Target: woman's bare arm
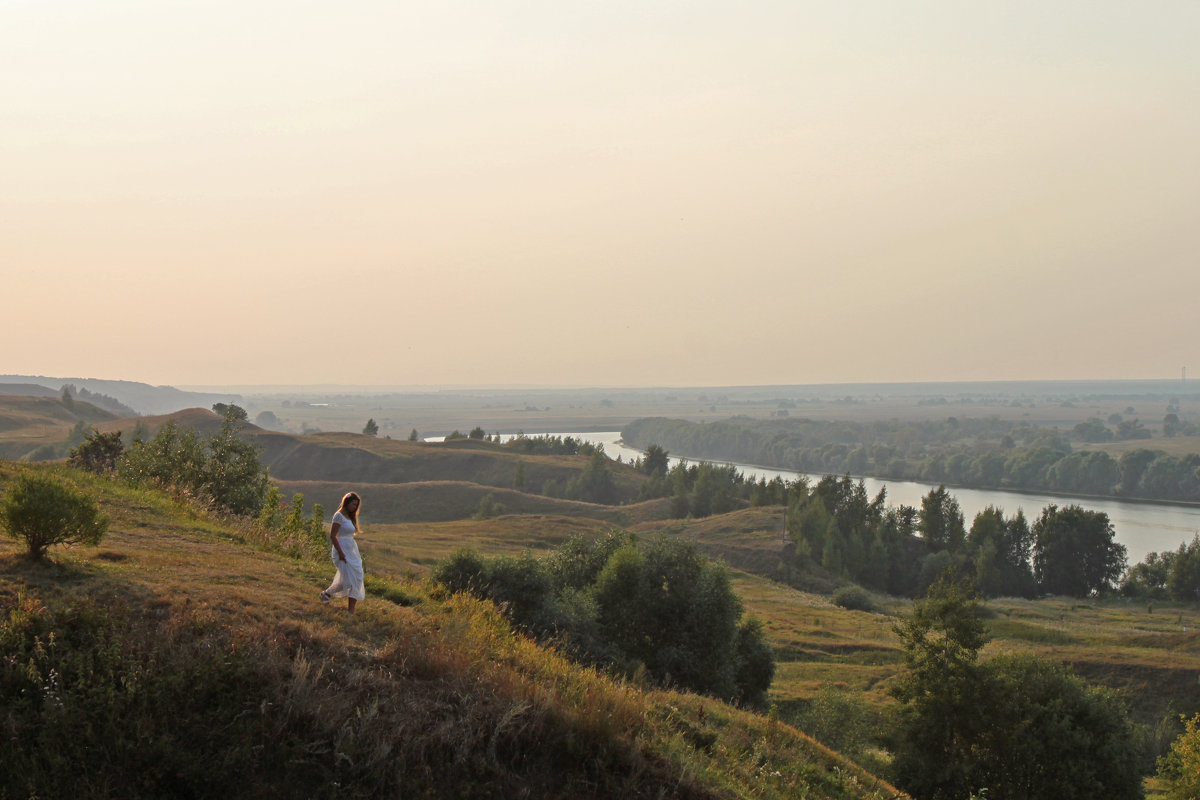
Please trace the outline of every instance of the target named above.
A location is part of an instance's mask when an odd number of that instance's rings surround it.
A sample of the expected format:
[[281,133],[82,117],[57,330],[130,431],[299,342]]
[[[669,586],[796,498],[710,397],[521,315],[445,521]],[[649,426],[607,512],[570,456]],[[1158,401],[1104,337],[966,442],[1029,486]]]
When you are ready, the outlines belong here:
[[340,523],[334,522],[331,527],[330,538],[333,545],[336,550],[341,561],[347,561],[339,542],[337,534],[340,528]]

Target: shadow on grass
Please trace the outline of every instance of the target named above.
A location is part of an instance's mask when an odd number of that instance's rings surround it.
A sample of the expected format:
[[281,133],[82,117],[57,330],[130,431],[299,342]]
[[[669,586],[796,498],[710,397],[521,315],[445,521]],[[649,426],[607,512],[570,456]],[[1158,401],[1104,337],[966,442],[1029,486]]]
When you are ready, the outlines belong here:
[[23,595],[52,599],[58,604],[62,602],[94,605],[114,602],[127,607],[158,608],[166,602],[146,588],[113,571],[109,564],[126,560],[126,555],[110,551],[102,551],[89,556],[81,553],[53,554],[41,560],[34,560],[23,552],[0,553],[0,597]]

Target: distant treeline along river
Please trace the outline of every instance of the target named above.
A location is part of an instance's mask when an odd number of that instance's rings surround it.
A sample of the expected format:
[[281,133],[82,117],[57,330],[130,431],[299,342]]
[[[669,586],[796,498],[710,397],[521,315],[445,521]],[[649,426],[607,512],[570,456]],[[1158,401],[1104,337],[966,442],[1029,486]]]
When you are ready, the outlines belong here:
[[[995,506],[1010,514],[1021,508],[1031,522],[1045,506],[1078,504],[1086,509],[1106,513],[1113,524],[1117,541],[1126,546],[1130,566],[1142,561],[1149,552],[1173,551],[1200,532],[1200,508],[1151,502],[1135,502],[1064,495],[1050,495],[996,489],[982,490],[951,487],[950,491],[960,503],[968,529],[975,514],[989,506]],[[922,497],[938,485],[920,482],[887,480],[865,477],[863,481],[871,497],[885,487],[888,504],[894,506],[902,504],[919,508]],[[608,457],[629,461],[642,457],[643,451],[624,445],[620,432],[573,432],[543,434],[551,436],[570,436],[576,439],[602,445]],[[822,475],[791,472],[756,465],[730,462],[747,476],[764,477],[768,480],[778,477],[791,481],[804,474],[814,484]],[[671,467],[682,459],[673,454],[670,459]],[[702,459],[685,459],[694,463]]]

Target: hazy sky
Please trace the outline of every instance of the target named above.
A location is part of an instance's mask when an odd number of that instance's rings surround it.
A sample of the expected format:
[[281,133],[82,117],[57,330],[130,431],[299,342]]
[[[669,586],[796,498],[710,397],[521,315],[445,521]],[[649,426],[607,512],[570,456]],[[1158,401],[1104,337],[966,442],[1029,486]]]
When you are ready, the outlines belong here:
[[0,0],[0,371],[194,385],[238,383],[703,385],[1029,378],[1174,378],[1186,364],[1200,377],[1200,3],[1195,0],[751,2],[438,2]]

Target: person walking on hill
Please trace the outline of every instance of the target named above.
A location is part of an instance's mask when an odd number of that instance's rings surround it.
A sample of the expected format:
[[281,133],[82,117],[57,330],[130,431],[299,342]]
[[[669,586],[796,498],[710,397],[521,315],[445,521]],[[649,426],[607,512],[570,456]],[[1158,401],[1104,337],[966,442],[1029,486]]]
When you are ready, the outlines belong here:
[[348,612],[353,614],[358,601],[365,598],[364,573],[361,557],[356,541],[358,529],[358,512],[362,501],[356,492],[348,492],[343,497],[339,508],[333,515],[330,533],[331,547],[330,556],[337,571],[331,585],[318,595],[323,603],[328,604],[333,597],[348,597]]

